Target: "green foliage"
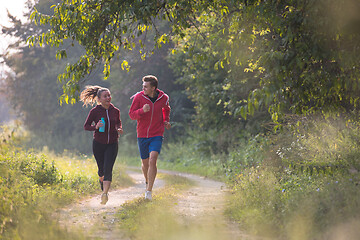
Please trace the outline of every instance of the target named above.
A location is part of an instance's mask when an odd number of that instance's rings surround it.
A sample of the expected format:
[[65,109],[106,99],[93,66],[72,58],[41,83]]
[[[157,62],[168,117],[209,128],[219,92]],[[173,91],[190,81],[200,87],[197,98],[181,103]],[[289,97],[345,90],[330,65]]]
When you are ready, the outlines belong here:
[[[123,71],[122,66],[122,61],[118,59],[113,59],[111,66],[111,73],[107,81],[110,83],[110,88],[112,92],[112,101],[121,111],[121,116],[122,122],[126,131],[126,142],[130,140],[133,145],[136,139],[136,128],[135,130],[136,121],[131,120],[127,114],[132,101],[131,96],[142,90],[142,84],[141,80],[143,76],[151,74],[156,76],[159,81],[159,88],[169,95],[170,99],[172,129],[166,132],[166,136],[170,141],[175,139],[179,134],[183,134],[193,111],[193,105],[184,92],[184,87],[174,81],[175,77],[173,72],[169,65],[168,56],[168,52],[171,48],[173,44],[166,43],[159,49],[143,58],[137,51],[125,52],[122,53],[123,58],[127,59],[131,67],[131,71]],[[153,33],[147,33],[148,36],[144,44],[149,45],[153,44]],[[158,26],[159,31],[170,27],[164,22],[160,22]]]
[[241,170],[258,166],[262,164],[265,157],[265,153],[269,150],[269,138],[265,135],[260,134],[254,136],[242,139],[242,141],[232,147],[227,157],[226,166],[226,172],[228,176],[232,176],[233,172],[237,172]]
[[18,168],[20,169],[21,173],[30,178],[33,179],[34,182],[39,185],[43,185],[47,184],[50,185],[54,184],[59,181],[59,175],[53,163],[51,165],[47,163],[47,161],[44,155],[42,155],[39,159],[32,157],[29,153],[27,161],[19,161],[16,159],[14,159],[15,161],[20,162],[20,166]]
[[[38,234],[44,235],[39,239],[44,239],[53,235],[55,239],[61,239],[65,238],[74,239],[80,239],[76,235],[66,234],[59,229],[52,221],[50,215],[55,208],[70,202],[75,196],[75,192],[81,189],[79,188],[70,191],[62,181],[64,180],[54,165],[47,162],[45,156],[37,156],[33,153],[22,152],[9,152],[0,155],[0,172],[2,173],[0,179],[1,185],[0,190],[2,198],[0,201],[1,223],[1,230],[2,236],[6,239],[12,239],[16,236],[23,239],[31,239]],[[82,179],[82,185],[90,184]]]
[[[217,11],[210,14],[203,14],[197,17],[199,28],[191,28],[186,31],[186,38],[174,38],[176,50],[171,58],[172,62],[172,66],[179,77],[178,81],[184,83],[187,91],[196,105],[196,122],[200,127],[221,129],[231,125],[232,129],[236,126],[241,129],[245,127],[247,123],[246,119],[248,99],[249,92],[253,90],[258,84],[258,80],[256,74],[243,72],[245,68],[244,62],[253,57],[253,52],[247,48],[252,43],[247,39],[240,39],[236,44],[231,42],[236,41],[228,34],[229,22],[224,20],[224,15],[227,12]],[[206,34],[199,35],[199,31]]]
[[[291,111],[297,114],[306,114],[316,112],[324,114],[332,114],[338,111],[350,112],[357,109],[358,89],[358,69],[359,33],[358,28],[350,27],[360,19],[354,13],[356,6],[354,1],[349,0],[345,3],[336,1],[255,1],[254,4],[242,5],[227,19],[232,23],[246,17],[243,22],[238,23],[245,29],[239,33],[238,28],[230,28],[228,40],[235,39],[233,45],[238,44],[242,39],[241,35],[249,33],[254,41],[248,46],[254,51],[253,58],[248,58],[245,70],[257,74],[260,86],[252,91],[249,95],[247,112],[251,113],[253,107],[262,102],[268,105],[274,122],[283,121],[281,114]],[[235,58],[235,62],[243,60]],[[346,31],[345,26],[349,27]]]
[[[171,24],[172,32],[180,34],[182,27],[189,27],[195,13],[204,9],[211,4],[206,1],[199,2],[195,8],[186,1],[173,1],[161,3],[157,1],[107,1],[97,0],[85,2],[83,1],[69,1],[67,0],[52,6],[53,14],[49,15],[38,12],[35,8],[30,17],[31,20],[40,25],[49,25],[49,31],[29,37],[28,42],[31,46],[35,44],[41,46],[45,44],[58,47],[64,44],[65,39],[76,41],[87,51],[79,59],[76,63],[67,65],[64,73],[59,75],[59,81],[64,83],[63,88],[64,92],[63,99],[76,99],[75,94],[80,90],[79,85],[79,81],[93,70],[100,61],[104,64],[104,71],[105,79],[110,75],[110,61],[120,49],[133,50],[136,46],[140,46],[144,55],[147,55],[143,45],[146,41],[146,33],[151,30],[155,31],[153,46],[154,49],[169,41],[168,33],[160,32],[157,26],[157,20],[166,20]],[[66,51],[60,50],[57,55],[58,58],[66,57]],[[125,69],[129,63],[124,58],[122,66]]]
[[10,149],[14,150],[17,149],[19,144],[21,144],[22,140],[23,140],[24,132],[22,128],[20,127],[22,122],[18,121],[14,121],[12,125],[1,125],[0,128],[0,154],[4,153]]
[[[75,104],[71,106],[65,105],[60,107],[58,98],[62,95],[62,86],[55,84],[57,76],[62,70],[66,66],[67,62],[54,59],[57,49],[53,49],[48,46],[30,48],[24,44],[27,38],[36,32],[42,32],[47,31],[47,29],[28,22],[22,22],[9,15],[12,25],[11,27],[3,27],[3,35],[18,37],[18,41],[10,46],[7,54],[3,56],[6,64],[12,69],[13,73],[9,73],[4,81],[4,91],[11,106],[18,116],[23,122],[24,126],[31,132],[27,146],[40,149],[45,145],[51,149],[61,153],[65,149],[82,153],[86,153],[91,151],[91,133],[84,131],[82,127],[89,110],[82,107],[80,103]],[[66,60],[70,62],[75,61],[77,57],[81,55],[83,50],[77,45],[72,48],[72,55]],[[36,6],[43,11],[49,12],[49,6],[55,1],[51,0],[41,0]],[[98,80],[94,74],[88,78],[90,84],[96,81],[98,85],[108,86],[109,85]]]
[[357,142],[360,135],[358,126],[338,120],[329,120],[322,122],[319,118],[312,121],[304,121],[302,127],[296,127],[297,131],[285,131],[275,136],[267,136],[264,140],[256,141],[251,140],[248,144],[243,145],[240,154],[235,153],[236,158],[230,159],[228,169],[230,169],[229,179],[233,187],[233,194],[231,198],[231,205],[228,210],[228,214],[242,224],[244,228],[261,235],[273,236],[280,236],[286,239],[318,239],[331,234],[334,228],[344,222],[350,222],[360,216],[358,183],[360,179],[358,157],[360,153]]
[[359,19],[355,12],[359,10],[354,0],[344,2],[332,1],[330,5],[329,1],[226,1],[222,3],[227,6],[227,11],[218,11],[197,16],[197,28],[186,30],[186,38],[176,38],[176,55],[174,59],[174,67],[185,83],[190,95],[197,105],[197,118],[206,123],[212,121],[224,121],[235,118],[246,119],[257,111],[264,109],[268,110],[275,124],[285,121],[285,113],[307,114],[317,112],[327,115],[335,114],[339,111],[346,112],[357,112],[359,67],[358,63],[360,30],[355,26]]
[[335,234],[343,234],[348,233],[349,239],[356,239],[358,232],[358,220],[360,216],[359,187],[360,178],[359,169],[359,160],[360,150],[358,145],[360,133],[358,125],[348,121],[310,117],[306,119],[301,119],[302,123],[290,125],[277,134],[260,135],[244,137],[226,153],[212,153],[207,155],[195,148],[197,141],[192,141],[193,137],[177,144],[169,144],[165,146],[160,156],[159,165],[166,168],[190,172],[211,177],[227,179],[229,186],[233,189],[229,201],[230,205],[226,211],[228,216],[240,223],[241,228],[247,232],[259,235],[283,239],[316,239],[329,238]]
[[172,143],[168,143],[163,146],[161,154],[159,158],[158,164],[160,168],[180,171],[187,172],[204,176],[215,178],[223,178],[224,172],[223,166],[226,159],[226,154],[219,153],[215,155],[210,150],[209,146],[206,147],[204,142],[197,145],[197,140],[189,136],[183,140],[180,139],[176,142]]
[[[58,225],[55,210],[78,199],[93,193],[100,191],[98,180],[96,163],[93,159],[83,158],[67,155],[57,156],[47,152],[43,154],[23,150],[14,145],[22,145],[21,139],[16,131],[13,132],[13,136],[8,137],[11,131],[3,127],[3,131],[0,135],[0,139],[5,140],[0,142],[0,195],[2,196],[0,200],[0,225],[1,239],[85,239],[82,235],[67,232]],[[128,186],[132,184],[130,178],[124,173],[123,169],[116,164],[114,174],[114,182],[113,187]]]
[[[59,101],[71,103],[71,99],[63,96],[59,99],[63,90],[61,86],[55,84],[56,77],[66,65],[74,62],[84,52],[77,43],[72,44],[70,40],[64,42],[65,48],[51,48],[47,46],[30,48],[24,44],[27,38],[35,32],[43,33],[48,30],[46,26],[39,26],[34,23],[22,22],[9,15],[14,26],[2,29],[4,34],[19,37],[19,41],[15,44],[10,46],[9,52],[4,57],[6,64],[14,71],[15,75],[9,73],[4,83],[4,87],[10,103],[21,117],[25,125],[31,132],[27,146],[32,148],[41,149],[44,145],[61,154],[64,149],[81,153],[91,153],[91,133],[83,130],[82,126],[90,108],[86,109],[79,103],[75,103],[71,106],[63,105],[59,108]],[[151,49],[143,47],[143,51],[148,54],[144,56],[137,51],[126,51],[121,53],[131,66],[131,72],[124,71],[123,60],[115,57],[111,63],[112,71],[107,81],[101,81],[99,69],[95,69],[91,75],[79,82],[79,86],[83,87],[85,83],[99,85],[110,88],[112,93],[112,103],[121,110],[121,117],[125,134],[120,140],[121,145],[128,141],[134,144],[136,138],[135,121],[131,121],[127,113],[131,101],[130,97],[142,88],[141,78],[145,75],[152,74],[158,77],[160,83],[159,87],[169,95],[172,109],[171,120],[173,127],[166,135],[171,139],[183,132],[193,110],[193,105],[183,90],[183,85],[174,83],[175,78],[167,60],[168,51],[172,44],[164,42],[162,48],[153,53]],[[49,14],[53,11],[49,8],[57,1],[49,0],[40,0],[35,7],[41,12]],[[149,32],[146,39],[142,42],[147,45],[153,44],[156,32]],[[157,27],[160,32],[171,28],[164,21],[160,21]],[[65,54],[70,55],[65,59],[60,60],[54,58],[55,54],[59,57]],[[136,46],[136,50],[141,48]]]
[[[263,131],[261,123],[268,121],[270,116],[276,124],[286,122],[287,113],[306,114],[318,112],[326,116],[344,112],[356,114],[358,105],[359,30],[356,24],[359,20],[355,0],[339,1],[296,1],[166,1],[162,3],[155,1],[106,1],[96,0],[88,2],[76,1],[64,1],[52,7],[53,13],[47,15],[34,10],[30,17],[35,23],[49,26],[49,31],[27,38],[30,44],[61,46],[67,41],[77,42],[86,49],[76,63],[69,63],[58,79],[64,84],[62,100],[74,103],[82,79],[92,71],[101,61],[104,65],[105,78],[109,77],[110,61],[122,50],[138,50],[143,59],[159,47],[170,42],[174,44],[172,67],[179,77],[179,82],[186,86],[186,92],[195,103],[196,109],[196,125],[206,131],[214,128],[219,131],[228,128],[237,133],[246,130],[256,134]],[[121,53],[115,70],[125,69],[132,61],[131,55]],[[59,59],[67,56],[68,51],[62,49],[56,54]],[[149,35],[154,39],[150,41],[145,37]]]

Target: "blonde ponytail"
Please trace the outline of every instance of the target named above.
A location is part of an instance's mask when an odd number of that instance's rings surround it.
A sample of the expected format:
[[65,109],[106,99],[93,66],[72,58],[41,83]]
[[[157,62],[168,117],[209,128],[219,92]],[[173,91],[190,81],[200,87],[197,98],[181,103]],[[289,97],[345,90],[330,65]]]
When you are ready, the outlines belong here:
[[81,92],[80,97],[80,101],[82,101],[84,102],[83,106],[92,105],[98,103],[98,100],[101,95],[102,92],[105,91],[109,91],[109,89],[105,88],[96,85],[94,86],[86,86],[84,90]]

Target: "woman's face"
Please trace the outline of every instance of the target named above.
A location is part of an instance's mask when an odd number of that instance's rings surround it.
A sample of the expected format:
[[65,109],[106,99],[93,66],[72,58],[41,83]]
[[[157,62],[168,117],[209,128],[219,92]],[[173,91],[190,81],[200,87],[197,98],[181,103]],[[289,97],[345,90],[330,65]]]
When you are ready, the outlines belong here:
[[111,95],[110,91],[106,91],[108,90],[101,92],[100,96],[99,101],[102,105],[110,105],[111,101]]

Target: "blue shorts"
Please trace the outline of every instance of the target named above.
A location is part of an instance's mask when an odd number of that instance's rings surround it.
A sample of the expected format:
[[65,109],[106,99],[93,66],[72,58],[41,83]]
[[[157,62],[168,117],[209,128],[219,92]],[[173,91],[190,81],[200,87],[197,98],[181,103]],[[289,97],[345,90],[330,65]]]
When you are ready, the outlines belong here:
[[163,137],[161,136],[154,136],[156,137],[146,138],[138,138],[138,145],[140,153],[141,159],[145,159],[149,158],[149,156],[150,152],[155,151],[156,151],[160,154],[161,149],[163,140]]

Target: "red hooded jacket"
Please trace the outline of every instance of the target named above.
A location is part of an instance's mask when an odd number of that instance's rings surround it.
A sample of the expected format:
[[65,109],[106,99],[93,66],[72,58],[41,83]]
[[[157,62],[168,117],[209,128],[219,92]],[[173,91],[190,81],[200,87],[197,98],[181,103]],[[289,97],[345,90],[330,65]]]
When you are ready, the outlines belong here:
[[[90,131],[94,131],[94,139],[98,142],[104,144],[109,144],[117,142],[119,135],[117,129],[123,127],[120,118],[120,110],[112,105],[111,103],[108,109],[106,109],[100,105],[98,105],[91,109],[86,120],[84,124],[84,129]],[[100,132],[96,129],[96,125],[103,116],[105,123],[105,132]]]
[[[170,111],[171,109],[169,105],[169,96],[157,88],[158,97],[154,104],[143,91],[137,93],[130,98],[134,98],[131,106],[129,111],[129,115],[132,120],[137,120],[137,138],[148,138],[158,136],[163,136],[164,130],[164,121],[169,122]],[[146,112],[143,111],[143,107],[146,103],[150,105],[150,111]]]

